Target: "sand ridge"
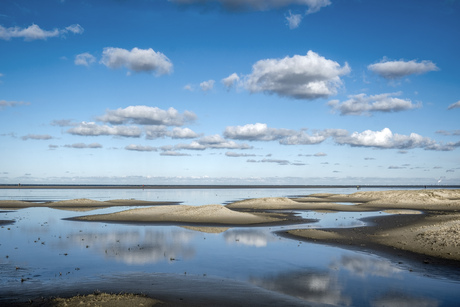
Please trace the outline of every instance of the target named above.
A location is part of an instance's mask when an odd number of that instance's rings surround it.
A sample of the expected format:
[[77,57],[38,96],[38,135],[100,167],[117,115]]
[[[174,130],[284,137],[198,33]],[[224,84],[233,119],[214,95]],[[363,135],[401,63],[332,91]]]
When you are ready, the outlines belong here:
[[227,208],[221,205],[210,205],[196,206],[180,205],[178,206],[163,206],[132,209],[109,214],[91,215],[74,218],[74,220],[89,221],[129,222],[170,222],[189,223],[193,224],[198,223],[211,224],[234,225],[246,225],[259,224],[284,221],[283,219],[271,217],[265,214],[259,213],[238,212]]
[[60,209],[79,211],[91,210],[110,207],[125,206],[140,206],[169,205],[178,204],[178,202],[145,201],[132,199],[121,200],[123,199],[100,201],[83,198],[79,199],[66,200],[51,202],[37,202],[13,200],[0,200],[0,208],[5,209],[18,209],[36,207],[44,207]]

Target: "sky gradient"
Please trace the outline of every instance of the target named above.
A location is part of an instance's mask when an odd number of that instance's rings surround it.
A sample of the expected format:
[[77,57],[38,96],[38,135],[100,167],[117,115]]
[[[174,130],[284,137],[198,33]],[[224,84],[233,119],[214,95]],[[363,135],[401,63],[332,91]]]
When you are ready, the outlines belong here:
[[7,184],[291,184],[460,184],[460,34],[460,0],[383,1],[335,0],[99,0],[3,0],[0,5],[0,183]]

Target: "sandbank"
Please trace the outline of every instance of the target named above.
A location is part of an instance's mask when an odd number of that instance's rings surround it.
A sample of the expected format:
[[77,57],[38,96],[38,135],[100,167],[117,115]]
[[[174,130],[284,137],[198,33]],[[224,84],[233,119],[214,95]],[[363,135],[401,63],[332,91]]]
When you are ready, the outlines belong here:
[[59,209],[79,211],[99,209],[102,208],[122,206],[155,206],[179,204],[179,202],[168,202],[150,201],[146,201],[131,199],[121,199],[104,201],[100,201],[83,198],[81,199],[66,200],[53,202],[37,202],[13,200],[0,200],[0,208],[5,209],[18,209],[36,207],[45,207]]
[[275,223],[281,223],[287,220],[280,215],[275,218],[272,214],[264,213],[258,213],[238,212],[227,208],[221,205],[211,205],[195,206],[181,205],[177,206],[173,206],[163,206],[133,209],[108,214],[90,215],[72,218],[71,220],[87,221],[108,222],[143,223],[179,223],[209,225],[261,225]]
[[444,259],[460,261],[460,190],[438,189],[440,190],[398,190],[357,192],[352,194],[332,194],[328,193],[316,194],[291,199],[287,198],[264,198],[244,200],[227,205],[228,208],[243,210],[311,210],[323,212],[347,212],[382,211],[393,215],[365,220],[373,224],[363,227],[327,229],[299,229],[286,231],[288,235],[311,241],[322,243],[362,247],[372,247],[378,249],[394,249]]

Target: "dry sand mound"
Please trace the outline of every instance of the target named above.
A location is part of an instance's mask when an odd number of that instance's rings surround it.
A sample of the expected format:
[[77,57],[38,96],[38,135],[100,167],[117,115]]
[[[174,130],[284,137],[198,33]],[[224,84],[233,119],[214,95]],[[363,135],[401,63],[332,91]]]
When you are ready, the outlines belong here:
[[146,201],[131,199],[127,200],[121,199],[105,201],[100,201],[84,198],[79,199],[75,199],[52,202],[47,202],[41,203],[24,201],[12,200],[0,200],[0,208],[7,209],[17,209],[35,207],[45,207],[69,210],[76,211],[84,211],[102,208],[112,207],[119,206],[142,206],[165,205],[178,204],[173,202]]
[[460,190],[453,190],[442,189],[438,190],[406,190],[384,191],[380,191],[358,192],[350,195],[351,198],[359,199],[360,198],[371,198],[374,199],[365,203],[362,206],[369,207],[379,207],[384,206],[387,208],[408,208],[434,210],[449,210],[455,207],[460,208]]
[[83,296],[75,296],[71,298],[56,298],[50,301],[48,306],[61,307],[85,306],[92,307],[101,307],[105,306],[110,307],[120,307],[143,306],[148,306],[161,305],[162,302],[145,296],[132,294],[116,294],[99,293]]
[[92,215],[75,218],[77,220],[95,221],[142,222],[170,222],[193,223],[222,224],[237,224],[241,225],[252,224],[256,224],[282,221],[282,219],[273,218],[262,214],[257,214],[233,211],[221,205],[189,206],[183,204],[178,206],[164,206],[134,209],[115,213],[99,215]]

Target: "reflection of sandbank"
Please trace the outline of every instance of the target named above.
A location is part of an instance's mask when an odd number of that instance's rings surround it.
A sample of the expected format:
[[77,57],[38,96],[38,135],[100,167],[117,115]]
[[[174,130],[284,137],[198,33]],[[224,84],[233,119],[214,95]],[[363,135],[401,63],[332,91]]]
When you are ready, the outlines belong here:
[[179,206],[163,206],[134,209],[108,214],[82,216],[74,218],[73,220],[90,221],[119,222],[160,223],[165,222],[170,223],[209,224],[232,225],[252,225],[282,222],[286,219],[272,217],[268,214],[260,213],[239,212],[231,210],[221,205],[215,205],[193,206],[181,205]]

